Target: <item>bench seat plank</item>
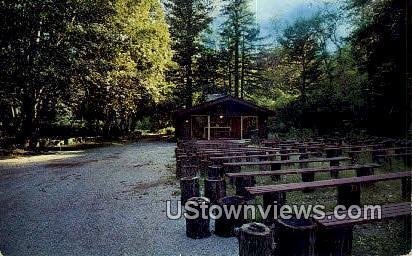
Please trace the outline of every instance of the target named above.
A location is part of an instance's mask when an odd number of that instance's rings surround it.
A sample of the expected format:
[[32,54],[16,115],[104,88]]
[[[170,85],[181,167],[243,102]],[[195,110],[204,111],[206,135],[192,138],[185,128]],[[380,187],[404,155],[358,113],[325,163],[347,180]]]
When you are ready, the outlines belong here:
[[353,177],[337,179],[323,180],[310,182],[298,183],[293,183],[274,185],[269,185],[253,187],[246,187],[245,189],[252,195],[262,195],[266,193],[285,192],[307,189],[322,188],[338,186],[342,185],[357,184],[372,182],[376,182],[390,180],[412,177],[412,173],[408,171],[402,172],[397,172],[380,175],[373,175],[358,177]]
[[330,158],[314,158],[310,159],[294,160],[281,160],[269,161],[249,162],[241,162],[227,163],[223,163],[224,166],[242,166],[261,165],[282,164],[306,163],[317,162],[337,161],[350,160],[350,158],[348,157],[334,157]]
[[351,219],[347,216],[341,220],[336,218],[333,213],[326,214],[325,218],[321,220],[315,220],[320,226],[327,228],[333,227],[333,228],[337,227],[367,223],[374,221],[379,221],[385,219],[395,218],[397,217],[411,215],[412,207],[411,203],[407,202],[403,202],[401,203],[397,203],[389,204],[381,206],[381,217],[379,220],[376,215],[372,220],[372,212],[368,211],[366,217],[362,209],[361,217],[357,219]]
[[383,166],[379,164],[366,164],[364,165],[341,166],[340,166],[321,168],[314,168],[292,169],[283,170],[271,171],[263,171],[249,172],[227,173],[226,174],[227,177],[240,177],[261,176],[281,175],[298,174],[316,172],[340,171],[347,170],[354,170],[364,168],[377,168]]

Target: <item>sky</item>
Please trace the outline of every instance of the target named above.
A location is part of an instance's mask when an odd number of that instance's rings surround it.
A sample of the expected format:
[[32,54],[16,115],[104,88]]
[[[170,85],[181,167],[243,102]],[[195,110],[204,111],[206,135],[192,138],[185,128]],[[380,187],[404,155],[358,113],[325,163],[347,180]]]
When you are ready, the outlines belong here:
[[[342,1],[336,0],[251,0],[251,8],[256,14],[256,18],[259,25],[261,34],[265,39],[266,42],[274,41],[277,35],[276,28],[280,31],[287,25],[292,23],[298,19],[301,18],[309,17],[317,12],[327,4],[332,8],[338,8]],[[215,20],[215,26],[216,28],[221,21],[219,18]],[[217,10],[221,4],[220,0],[215,0],[217,3]],[[344,28],[341,33],[344,37],[346,32]],[[218,15],[218,11],[216,11],[216,16]]]

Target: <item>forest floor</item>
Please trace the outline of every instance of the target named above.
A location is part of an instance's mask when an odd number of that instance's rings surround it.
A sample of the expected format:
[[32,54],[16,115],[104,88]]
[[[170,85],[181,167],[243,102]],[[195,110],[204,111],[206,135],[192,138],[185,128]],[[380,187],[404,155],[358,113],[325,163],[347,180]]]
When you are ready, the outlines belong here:
[[185,219],[169,220],[166,216],[166,200],[179,200],[179,187],[174,178],[174,152],[175,144],[159,142],[143,142],[131,144],[92,149],[84,151],[60,152],[55,154],[0,160],[0,253],[6,256],[13,255],[182,255],[238,255],[236,238],[220,238],[215,236],[205,239],[195,240],[185,237]]
[[[178,183],[174,177],[174,152],[175,144],[162,142],[141,142],[125,145],[119,145],[82,151],[60,152],[53,154],[0,160],[0,254],[9,255],[197,255],[238,255],[238,244],[235,238],[221,238],[213,235],[209,238],[196,240],[187,238],[185,234],[185,219],[169,220],[166,216],[166,200],[172,200],[172,213],[177,209],[174,203],[179,199],[180,191]],[[403,222],[398,219],[366,225],[355,226],[353,255],[397,255],[404,251],[406,243],[401,235]],[[376,184],[362,189],[362,204],[370,204],[400,202],[400,181],[391,181]],[[323,203],[329,211],[336,203],[336,188],[316,190],[312,193],[293,192],[288,194],[287,203],[306,204]],[[394,161],[392,168],[379,168],[376,174],[405,169],[401,161]],[[279,182],[300,182],[300,176],[290,175]],[[258,178],[258,184],[274,184],[269,178]],[[329,179],[328,173],[316,175],[316,179]],[[341,177],[353,176],[353,171],[342,172]],[[360,161],[370,162],[369,156],[365,155]],[[233,187],[228,186],[228,194],[234,193]],[[261,198],[257,198],[256,203],[261,203]]]

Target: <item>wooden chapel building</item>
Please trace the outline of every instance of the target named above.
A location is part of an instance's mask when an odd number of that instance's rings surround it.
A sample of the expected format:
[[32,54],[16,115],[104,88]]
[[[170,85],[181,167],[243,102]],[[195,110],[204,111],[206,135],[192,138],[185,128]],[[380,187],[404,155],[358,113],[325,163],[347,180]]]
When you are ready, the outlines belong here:
[[268,109],[260,107],[250,102],[230,96],[222,96],[215,99],[187,109],[178,110],[175,114],[175,121],[176,135],[177,139],[184,140],[194,139],[201,140],[224,139],[250,139],[253,134],[257,134],[259,138],[267,138],[267,122],[268,118],[274,116],[274,112]]

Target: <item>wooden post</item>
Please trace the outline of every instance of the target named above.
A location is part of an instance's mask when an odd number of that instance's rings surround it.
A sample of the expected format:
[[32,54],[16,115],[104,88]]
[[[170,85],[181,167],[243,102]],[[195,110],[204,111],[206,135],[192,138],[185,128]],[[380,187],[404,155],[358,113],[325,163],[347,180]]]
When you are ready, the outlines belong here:
[[[301,174],[302,182],[310,182],[314,181],[315,173],[313,172],[304,172]],[[306,188],[301,191],[305,193],[312,192],[315,190],[313,188]]]
[[243,116],[241,116],[241,120],[240,125],[241,125],[240,129],[241,135],[241,141],[243,138]]
[[351,152],[350,151],[349,156],[351,159],[351,163],[354,164],[358,163],[359,161],[359,153]]
[[[264,220],[265,223],[272,223],[274,222],[275,210],[276,210],[276,216],[279,216],[280,207],[286,203],[286,193],[284,192],[276,192],[272,193],[267,193],[263,195],[263,206],[265,210],[270,205],[269,215],[268,213],[268,219]],[[273,207],[276,206],[276,209]]]
[[374,169],[370,167],[363,167],[356,170],[357,177],[372,175],[374,174]]
[[[310,156],[306,153],[301,153],[300,157],[299,155],[299,160],[302,160],[310,158],[308,157]],[[308,162],[303,162],[305,163],[300,163],[300,167],[301,169],[306,168],[308,168],[309,164]]]
[[225,181],[223,178],[219,178],[215,177],[217,178],[206,178],[204,181],[204,193],[205,197],[209,198],[211,203],[212,204],[216,203],[219,199],[226,196],[226,186]]
[[[201,205],[205,205],[209,206],[210,202],[208,198],[202,197],[193,197],[188,199],[188,201],[196,203],[196,205],[191,204],[191,207],[198,210],[199,211],[199,215],[197,218],[193,219],[188,218],[188,216],[194,216],[194,212],[188,212],[184,213],[187,214],[186,219],[186,233],[187,237],[195,239],[199,239],[208,237],[211,235],[210,228],[210,221],[209,217],[207,218],[202,218],[201,209]],[[208,214],[208,209],[206,211]]]
[[200,196],[199,183],[199,178],[197,177],[186,177],[180,179],[181,195],[181,203],[183,207],[189,198],[194,197],[198,197]]
[[351,206],[352,205],[360,205],[360,192],[361,194],[360,185],[358,184],[350,184],[348,185],[344,185],[338,186],[338,192],[337,197],[338,205],[343,205],[347,208]]
[[[241,172],[241,166],[233,166],[229,167],[226,167],[226,168],[225,172],[228,173],[236,173]],[[231,186],[232,185],[234,184],[234,178],[229,178],[229,182]]]
[[184,165],[180,167],[181,171],[181,177],[194,177],[198,175],[199,174],[197,166],[193,165]]
[[241,226],[244,222],[243,207],[240,211],[238,218],[236,218],[232,215],[228,217],[224,212],[223,207],[227,207],[228,212],[231,206],[236,208],[236,212],[239,206],[245,204],[243,197],[237,196],[227,196],[218,200],[218,204],[222,207],[223,212],[221,218],[215,220],[215,234],[222,237],[228,237],[235,236],[234,228]]
[[403,217],[403,226],[404,228],[403,233],[404,238],[407,243],[407,245],[405,249],[404,254],[407,255],[411,250],[412,245],[411,236],[411,222],[412,216],[410,215]]
[[211,126],[210,121],[210,115],[208,115],[208,120],[207,118],[208,123],[207,132],[207,139],[210,140],[210,124]]
[[263,224],[254,222],[245,224],[240,227],[235,229],[235,233],[239,243],[239,256],[272,256],[275,248],[275,246],[273,242],[270,228]]
[[253,198],[249,196],[251,195],[246,191],[245,187],[250,187],[255,186],[256,182],[254,177],[250,176],[251,177],[236,177],[235,181],[236,191],[236,195],[243,196],[248,200]]
[[289,160],[289,157],[287,148],[283,148],[279,151],[280,155],[280,159],[283,160]]
[[[336,179],[337,178],[339,177],[339,171],[333,170],[331,172],[330,170],[330,175],[331,177]],[[338,160],[331,160],[330,163],[330,167],[337,166],[339,166],[340,165],[340,161]]]
[[402,178],[402,199],[408,202],[412,201],[411,200],[411,178],[407,177],[406,178]]
[[[279,163],[273,163],[275,164],[271,164],[271,171],[280,170],[281,170],[281,164]],[[280,179],[280,175],[273,175],[271,176],[273,181],[279,181]]]
[[317,232],[316,243],[316,249],[319,256],[334,255],[351,255],[352,248],[353,234],[353,227],[351,226],[340,228],[319,228]]
[[315,256],[315,228],[316,226],[312,219],[297,219],[295,216],[290,219],[278,219],[277,229],[279,241],[277,251],[281,255],[294,255]]
[[214,178],[223,177],[223,166],[219,165],[210,165],[212,166],[208,166],[207,171],[208,169],[207,174],[208,178]]

